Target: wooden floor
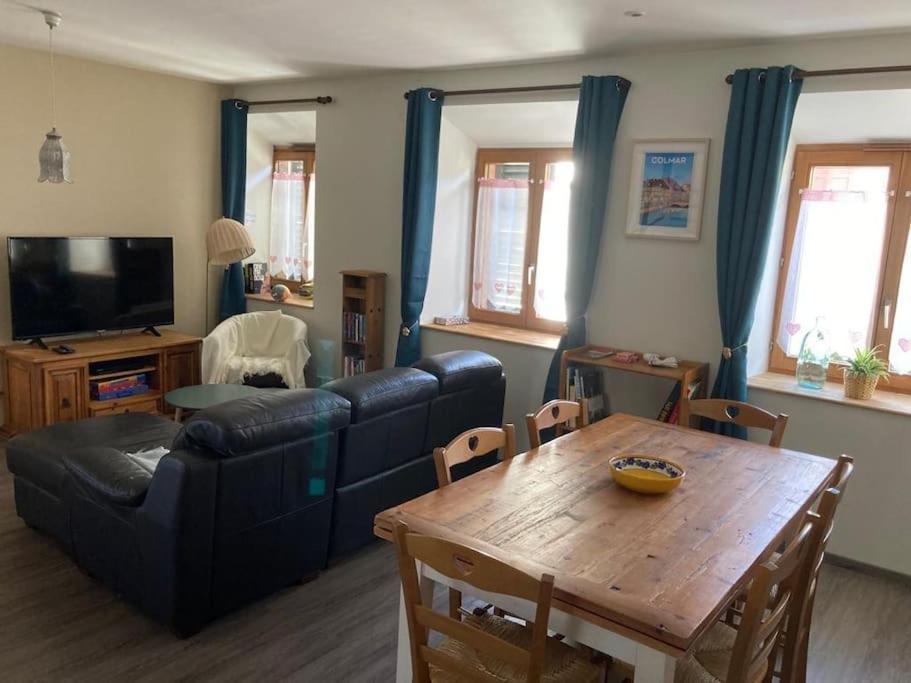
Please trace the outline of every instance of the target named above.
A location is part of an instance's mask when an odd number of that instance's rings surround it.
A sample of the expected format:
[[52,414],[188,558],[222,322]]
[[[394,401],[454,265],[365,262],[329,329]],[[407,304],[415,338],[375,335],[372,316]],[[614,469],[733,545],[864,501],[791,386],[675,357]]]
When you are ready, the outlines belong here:
[[[398,602],[397,576],[390,547],[378,543],[330,569],[313,582],[287,590],[210,625],[195,637],[181,641],[119,600],[103,586],[83,575],[50,539],[25,527],[14,511],[11,480],[0,445],[0,681],[66,680],[83,681],[258,680],[318,681],[394,681]],[[811,680],[829,683],[883,683],[911,681],[911,585],[832,566],[824,566],[810,658]]]

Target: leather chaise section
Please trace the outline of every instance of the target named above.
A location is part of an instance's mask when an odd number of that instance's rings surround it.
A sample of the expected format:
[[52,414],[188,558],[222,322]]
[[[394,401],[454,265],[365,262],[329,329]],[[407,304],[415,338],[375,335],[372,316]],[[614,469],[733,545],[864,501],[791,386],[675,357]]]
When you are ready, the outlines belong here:
[[335,380],[326,384],[322,388],[344,397],[351,403],[351,422],[362,422],[397,409],[429,401],[439,393],[438,382],[432,375],[413,368],[388,368],[352,377]]
[[417,361],[412,367],[422,370],[435,376],[439,382],[439,389],[441,394],[450,393],[493,382],[500,378],[503,373],[502,365],[499,360],[483,352],[459,350],[434,355]]
[[63,462],[68,472],[90,490],[105,500],[120,505],[135,507],[143,501],[152,478],[151,474],[119,450],[105,447],[79,449],[63,456]]

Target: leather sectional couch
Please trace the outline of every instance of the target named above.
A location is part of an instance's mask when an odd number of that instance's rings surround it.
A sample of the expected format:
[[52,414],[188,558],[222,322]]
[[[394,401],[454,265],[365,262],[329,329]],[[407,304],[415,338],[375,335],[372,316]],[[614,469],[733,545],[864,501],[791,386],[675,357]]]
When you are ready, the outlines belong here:
[[[501,424],[506,383],[499,361],[481,352],[458,351],[422,359],[412,368],[391,368],[331,382],[320,389],[269,391],[200,411],[181,426],[159,415],[125,414],[58,424],[15,437],[7,444],[8,468],[13,472],[17,512],[26,523],[57,538],[79,566],[182,637],[198,631],[211,619],[318,572],[327,565],[329,557],[351,552],[371,541],[375,513],[435,488],[432,451],[469,427]],[[157,446],[171,448],[151,474],[123,454]],[[495,461],[496,453],[472,466],[472,470]]]

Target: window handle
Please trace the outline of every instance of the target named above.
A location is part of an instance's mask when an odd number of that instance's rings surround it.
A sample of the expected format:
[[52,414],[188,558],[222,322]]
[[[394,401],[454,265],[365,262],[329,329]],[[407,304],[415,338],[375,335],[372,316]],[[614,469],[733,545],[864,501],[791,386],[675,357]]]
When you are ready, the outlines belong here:
[[527,286],[531,287],[535,269],[535,265],[529,265],[527,271]]
[[883,302],[883,308],[882,312],[883,318],[883,327],[886,331],[890,328],[890,324],[892,311],[892,307],[893,303],[891,298],[886,298]]

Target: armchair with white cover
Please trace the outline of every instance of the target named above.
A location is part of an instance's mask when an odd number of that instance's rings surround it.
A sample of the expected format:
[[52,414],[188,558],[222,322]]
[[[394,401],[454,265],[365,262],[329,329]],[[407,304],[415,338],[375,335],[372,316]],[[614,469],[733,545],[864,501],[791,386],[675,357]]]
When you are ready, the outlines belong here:
[[257,384],[257,378],[270,376],[280,378],[280,382],[291,389],[306,387],[304,371],[311,354],[307,342],[307,324],[295,317],[284,314],[279,310],[248,313],[233,316],[220,323],[203,341],[202,356],[202,378],[204,383],[229,384]]

